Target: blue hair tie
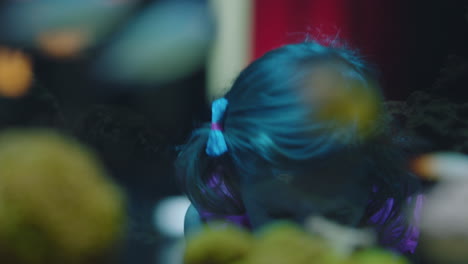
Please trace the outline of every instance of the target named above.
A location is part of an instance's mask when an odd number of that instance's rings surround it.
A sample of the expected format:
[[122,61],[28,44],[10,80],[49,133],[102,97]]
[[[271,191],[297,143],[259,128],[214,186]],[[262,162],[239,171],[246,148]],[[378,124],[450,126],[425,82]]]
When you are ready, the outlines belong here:
[[227,147],[225,139],[222,131],[222,127],[220,123],[223,116],[227,107],[228,103],[227,99],[222,98],[215,100],[212,104],[212,115],[211,128],[208,139],[207,143],[206,150],[207,155],[214,157],[219,156],[226,152],[227,152]]

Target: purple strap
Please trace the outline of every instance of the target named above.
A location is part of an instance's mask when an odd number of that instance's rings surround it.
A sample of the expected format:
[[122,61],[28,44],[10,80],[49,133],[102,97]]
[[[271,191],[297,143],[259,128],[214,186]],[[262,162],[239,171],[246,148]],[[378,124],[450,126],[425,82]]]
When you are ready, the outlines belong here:
[[[407,198],[407,204],[409,205],[414,204],[414,208],[411,215],[404,217],[402,212],[391,224],[383,225],[385,222],[391,215],[394,205],[394,199],[392,198],[388,199],[383,207],[378,211],[369,219],[368,223],[376,226],[377,232],[381,233],[384,239],[383,244],[387,244],[389,248],[402,253],[414,253],[417,247],[420,234],[419,226],[421,218],[423,202],[424,202],[424,196],[421,194]],[[393,241],[400,238],[399,242],[395,245]],[[405,222],[405,219],[410,219],[409,223]]]
[[223,131],[223,130],[220,124],[218,123],[213,123],[212,122],[211,127],[212,130]]

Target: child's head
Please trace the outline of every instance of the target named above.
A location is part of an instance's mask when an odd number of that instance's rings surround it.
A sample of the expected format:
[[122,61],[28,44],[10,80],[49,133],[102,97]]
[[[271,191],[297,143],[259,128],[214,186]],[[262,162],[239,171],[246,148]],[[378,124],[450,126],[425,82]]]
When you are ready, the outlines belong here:
[[205,151],[210,128],[209,124],[196,130],[178,159],[179,174],[184,190],[197,208],[219,214],[247,214],[254,228],[277,218],[286,218],[302,220],[308,215],[319,214],[327,216],[345,224],[356,225],[361,221],[372,194],[372,188],[380,182],[386,182],[371,172],[374,164],[368,154],[370,141],[380,141],[384,133],[382,101],[374,75],[353,52],[339,47],[327,47],[312,42],[284,46],[268,53],[248,66],[239,76],[225,96],[228,104],[222,120],[223,134],[228,150],[218,157],[210,157]]

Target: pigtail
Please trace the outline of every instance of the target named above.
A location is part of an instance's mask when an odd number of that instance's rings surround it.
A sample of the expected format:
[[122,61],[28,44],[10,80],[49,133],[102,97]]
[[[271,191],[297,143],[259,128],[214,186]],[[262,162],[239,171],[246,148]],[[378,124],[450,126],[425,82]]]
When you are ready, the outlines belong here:
[[206,126],[196,130],[186,144],[182,148],[176,161],[176,175],[183,192],[185,193],[195,207],[203,217],[203,213],[219,215],[235,215],[242,214],[244,210],[240,197],[238,189],[238,181],[235,176],[229,153],[224,153],[223,155],[215,157],[209,156],[206,152],[206,147],[210,131],[210,126]]

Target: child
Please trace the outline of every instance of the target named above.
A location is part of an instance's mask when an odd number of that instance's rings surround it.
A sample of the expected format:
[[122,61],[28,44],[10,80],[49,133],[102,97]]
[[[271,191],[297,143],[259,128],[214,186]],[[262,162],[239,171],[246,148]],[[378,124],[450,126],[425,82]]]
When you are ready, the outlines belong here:
[[[281,47],[266,54],[244,69],[225,96],[213,102],[212,111],[212,123],[195,130],[191,138],[181,152],[176,163],[180,183],[193,205],[188,211],[186,217],[187,233],[194,226],[213,220],[226,220],[255,230],[265,224],[278,219],[294,220],[300,223],[312,215],[322,215],[341,224],[358,227],[371,226],[377,231],[381,245],[405,253],[413,253],[417,245],[418,229],[414,226],[422,201],[420,196],[412,196],[417,190],[417,181],[405,170],[403,153],[392,142],[386,131],[385,118],[381,97],[374,74],[354,52],[341,47],[327,47],[314,42],[305,42]],[[403,210],[410,206],[415,213],[403,215]]]

